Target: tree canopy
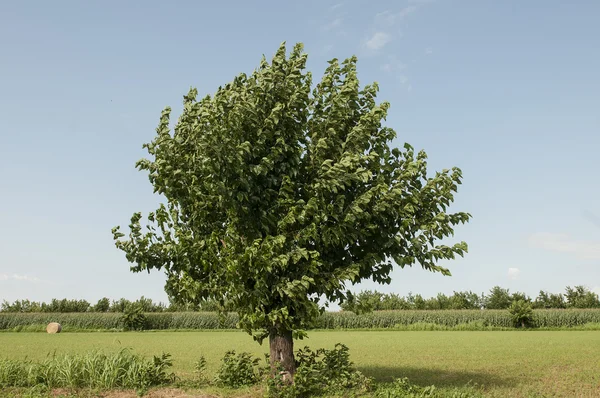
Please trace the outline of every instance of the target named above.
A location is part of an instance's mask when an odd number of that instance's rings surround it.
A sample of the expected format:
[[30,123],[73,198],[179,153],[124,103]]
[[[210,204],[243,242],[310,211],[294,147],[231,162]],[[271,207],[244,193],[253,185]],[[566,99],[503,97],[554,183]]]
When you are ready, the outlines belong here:
[[377,83],[360,88],[354,56],[342,62],[331,60],[320,82],[313,88],[311,74],[305,70],[307,56],[300,43],[287,55],[284,43],[269,63],[264,57],[253,74],[240,74],[213,95],[198,100],[196,88],[184,96],[183,110],[172,132],[170,126],[171,108],[163,110],[155,138],[145,146],[151,158],[138,161],[137,168],[147,172],[154,191],[165,197],[165,202],[147,216],[148,226],[142,228],[142,213],[133,214],[127,237],[116,227],[113,232],[117,247],[125,252],[134,272],[162,268],[168,276],[167,289],[170,295],[185,300],[214,299],[231,304],[240,314],[240,326],[260,340],[267,336],[302,333],[323,310],[319,298],[341,303],[347,298],[347,285],[366,279],[388,284],[394,264],[403,267],[418,264],[426,270],[450,274],[437,262],[466,253],[466,243],[446,245],[439,242],[453,233],[453,226],[469,221],[470,214],[448,212],[462,178],[458,167],[428,175],[426,155],[405,144],[402,149],[390,147],[396,131],[382,125],[390,108],[388,102],[376,103]]

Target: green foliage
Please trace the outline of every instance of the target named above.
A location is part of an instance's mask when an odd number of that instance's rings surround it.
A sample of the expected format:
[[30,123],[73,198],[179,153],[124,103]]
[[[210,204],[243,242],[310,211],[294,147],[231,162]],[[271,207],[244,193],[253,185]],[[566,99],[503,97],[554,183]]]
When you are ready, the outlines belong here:
[[553,308],[554,309],[559,309],[566,308],[566,303],[562,294],[557,294],[549,293],[541,290],[538,296],[533,303],[533,308],[541,309],[542,308],[549,309]]
[[600,302],[599,298],[597,294],[588,290],[585,286],[576,286],[573,288],[567,286],[565,296],[567,303],[567,307],[578,308],[600,308]]
[[125,330],[143,330],[148,328],[147,319],[146,315],[143,312],[143,308],[138,305],[130,304],[125,310],[121,316],[121,319]]
[[508,310],[512,318],[514,325],[518,327],[526,327],[532,323],[533,315],[533,310],[531,304],[524,300],[520,299],[512,302]]
[[1,309],[2,312],[32,312],[55,313],[88,312],[91,308],[90,303],[85,300],[65,299],[52,299],[50,303],[30,301],[31,300],[17,300],[12,303],[7,302],[6,300],[2,302]]
[[313,351],[308,347],[298,350],[295,355],[296,361],[296,371],[293,385],[286,383],[281,377],[269,380],[268,388],[269,396],[281,398],[310,397],[328,394],[347,396],[349,392],[358,393],[370,391],[373,387],[373,380],[365,376],[354,368],[354,364],[350,361],[349,350],[347,346],[337,343],[333,350],[319,349]]
[[21,361],[5,359],[0,359],[0,388],[19,387],[29,387],[41,385],[51,388],[81,388],[86,387],[102,389],[121,388],[128,388],[143,389],[153,386],[174,382],[174,375],[167,370],[173,365],[169,354],[155,355],[151,361],[133,354],[128,350],[122,350],[114,354],[106,354],[96,351],[81,355],[71,354],[52,356],[41,362]]
[[363,291],[356,295],[352,294],[348,294],[347,300],[339,306],[345,311],[351,311],[358,314],[374,311],[387,310],[399,310],[420,309],[431,310],[454,309],[480,309],[484,304],[484,298],[472,292],[454,292],[452,296],[447,296],[441,293],[434,297],[427,299],[423,299],[421,295],[413,296],[411,292],[406,298],[394,293],[384,294],[379,292],[367,290]]
[[196,376],[197,380],[200,384],[208,383],[209,379],[206,372],[206,368],[207,362],[205,357],[204,356],[200,356],[200,357],[194,364],[194,372]]
[[484,396],[472,387],[468,386],[462,389],[456,389],[453,391],[438,390],[434,385],[423,387],[413,384],[406,378],[404,378],[395,380],[391,386],[380,387],[373,396],[376,398],[479,398]]
[[108,312],[110,309],[110,301],[107,297],[101,298],[103,299],[98,300],[97,304],[93,307],[92,311],[97,312]]
[[222,360],[222,364],[218,371],[214,382],[218,385],[236,388],[254,385],[260,380],[260,373],[258,367],[259,359],[252,356],[250,353],[244,352],[238,354],[233,350],[226,352],[226,353]]
[[504,289],[498,286],[494,286],[490,291],[490,294],[487,296],[485,306],[488,309],[508,309],[512,301],[508,289]]
[[428,174],[426,155],[407,144],[401,149],[389,147],[397,133],[382,124],[388,113],[389,103],[376,104],[377,83],[360,88],[356,68],[357,59],[331,60],[320,83],[312,88],[312,75],[305,71],[307,56],[297,44],[288,56],[283,44],[269,64],[265,58],[251,75],[241,74],[214,94],[198,100],[196,88],[184,96],[183,110],[172,133],[170,129],[171,108],[163,110],[154,140],[145,146],[151,158],[138,161],[137,168],[147,172],[154,191],[164,197],[166,203],[147,215],[147,228],[143,228],[141,212],[132,216],[127,238],[117,227],[112,230],[116,246],[124,252],[134,272],[163,268],[168,276],[166,291],[179,302],[199,301],[207,298],[231,305],[240,313],[240,326],[261,341],[271,331],[297,331],[311,327],[324,308],[319,305],[319,297],[344,302],[347,285],[365,279],[388,284],[394,262],[402,268],[416,263],[427,270],[449,274],[438,262],[466,253],[467,245],[463,242],[448,247],[438,242],[453,234],[455,225],[469,221],[469,213],[447,213],[463,176],[459,168]]

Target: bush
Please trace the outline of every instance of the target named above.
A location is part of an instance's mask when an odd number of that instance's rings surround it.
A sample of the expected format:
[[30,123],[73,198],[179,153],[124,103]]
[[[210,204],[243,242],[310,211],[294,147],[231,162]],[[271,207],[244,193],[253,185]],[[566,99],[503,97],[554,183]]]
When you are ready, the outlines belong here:
[[520,327],[524,328],[531,325],[533,316],[533,312],[531,304],[523,300],[517,300],[513,301],[509,308],[509,312],[512,318],[513,323],[516,327]]
[[270,380],[268,390],[271,397],[289,398],[308,397],[330,393],[346,396],[348,391],[359,392],[365,392],[371,390],[373,381],[355,369],[350,359],[348,346],[338,343],[332,350],[320,349],[313,351],[308,347],[298,350],[295,355],[296,361],[296,372],[293,385],[289,385],[279,376]]
[[222,360],[222,364],[218,371],[214,382],[218,385],[236,388],[244,386],[250,386],[256,384],[260,378],[260,373],[258,370],[259,359],[253,357],[250,353],[244,352],[238,354],[233,350],[227,352]]
[[121,316],[121,320],[126,331],[133,330],[139,331],[144,330],[148,328],[146,315],[141,311],[143,311],[142,307],[137,305],[131,304],[125,310]]

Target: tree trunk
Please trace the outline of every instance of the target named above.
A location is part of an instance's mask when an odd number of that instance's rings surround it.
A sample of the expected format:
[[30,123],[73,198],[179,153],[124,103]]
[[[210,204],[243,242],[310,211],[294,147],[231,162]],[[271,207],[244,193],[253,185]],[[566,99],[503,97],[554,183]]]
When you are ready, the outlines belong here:
[[285,381],[291,384],[296,370],[293,349],[292,331],[280,331],[272,330],[269,336],[270,350],[270,362],[271,368],[274,372],[278,371],[279,366],[283,368],[282,376]]

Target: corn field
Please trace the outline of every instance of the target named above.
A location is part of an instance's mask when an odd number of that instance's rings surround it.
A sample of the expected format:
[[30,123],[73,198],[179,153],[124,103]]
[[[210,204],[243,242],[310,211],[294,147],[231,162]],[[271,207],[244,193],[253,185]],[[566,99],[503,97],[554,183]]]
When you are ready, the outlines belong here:
[[[349,312],[327,312],[318,319],[314,329],[385,329],[389,328],[410,329],[419,329],[418,325],[434,325],[440,328],[453,328],[469,330],[492,328],[510,328],[514,326],[509,312],[505,310],[401,310],[397,311],[378,311],[359,315]],[[51,322],[60,322],[64,331],[93,330],[122,330],[124,326],[122,314],[112,313],[0,313],[0,330],[27,331],[44,331],[47,324]],[[156,330],[181,329],[209,330],[218,329],[235,329],[238,321],[238,315],[232,312],[222,316],[212,312],[180,312],[178,313],[145,313],[145,329]],[[555,309],[543,310],[534,310],[531,326],[535,328],[560,328],[581,327],[587,324],[600,324],[600,309]],[[432,326],[432,330],[437,328]]]

